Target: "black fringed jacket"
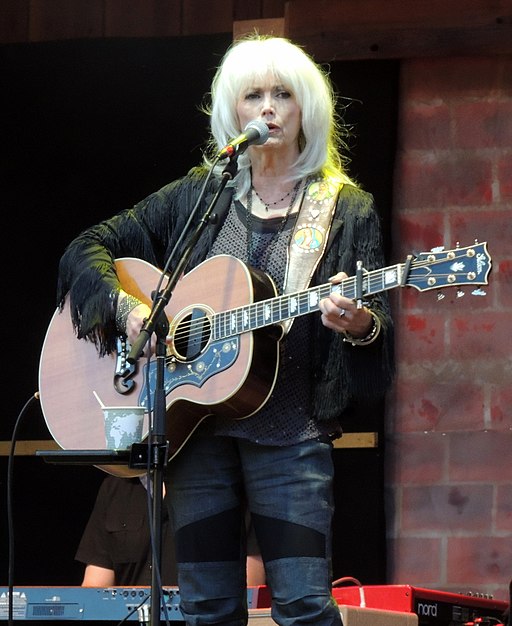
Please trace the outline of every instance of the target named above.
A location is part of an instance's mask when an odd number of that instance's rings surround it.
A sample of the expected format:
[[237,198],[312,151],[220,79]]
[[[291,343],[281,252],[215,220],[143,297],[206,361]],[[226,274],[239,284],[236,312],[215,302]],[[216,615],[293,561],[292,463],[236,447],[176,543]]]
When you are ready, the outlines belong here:
[[[60,307],[69,296],[72,319],[79,338],[93,341],[101,354],[111,353],[115,347],[115,294],[120,287],[113,260],[122,257],[137,257],[161,269],[184,228],[205,180],[206,171],[202,168],[195,168],[186,176],[167,185],[130,209],[124,211],[86,230],[70,243],[60,261],[57,299]],[[355,346],[343,341],[343,336],[323,327],[318,314],[313,315],[313,344],[316,348],[312,352],[314,379],[312,413],[320,420],[338,417],[344,408],[354,401],[375,401],[382,397],[392,381],[394,369],[393,356],[393,328],[386,291],[373,297],[370,306],[380,319],[382,326],[381,334],[375,342],[366,346]],[[371,195],[351,185],[345,185],[340,193],[326,253],[319,265],[312,282],[322,284],[339,271],[354,275],[357,261],[361,260],[366,270],[384,267],[380,224]],[[224,217],[232,191],[228,186],[218,206],[218,219],[203,234],[193,253],[188,268],[194,267],[205,259]],[[200,219],[214,194],[218,183],[212,179],[208,185],[204,200],[196,214],[196,222]]]

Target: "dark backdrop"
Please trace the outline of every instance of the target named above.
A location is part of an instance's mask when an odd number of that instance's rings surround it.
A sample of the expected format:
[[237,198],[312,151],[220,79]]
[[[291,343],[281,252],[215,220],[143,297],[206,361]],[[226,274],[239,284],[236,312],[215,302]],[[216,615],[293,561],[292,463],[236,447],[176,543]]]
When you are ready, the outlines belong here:
[[[0,430],[0,440],[9,440],[21,409],[38,388],[39,357],[48,323],[55,309],[55,288],[58,260],[66,244],[85,227],[131,205],[174,178],[180,176],[201,159],[200,149],[207,136],[207,119],[197,108],[209,87],[217,63],[231,40],[231,34],[163,39],[89,40],[3,46],[1,50],[1,90],[4,108],[2,147],[2,241],[5,259],[3,312],[4,346],[4,407]],[[49,465],[39,458],[18,456],[14,463],[15,585],[74,585],[80,582],[81,569],[72,558],[104,472],[92,467]],[[344,117],[351,130],[351,172],[367,190],[374,192],[383,220],[386,244],[389,250],[389,210],[391,199],[398,75],[397,62],[334,62],[329,69],[347,107]],[[336,450],[336,508],[334,546],[334,577],[355,576],[367,584],[384,582],[385,564],[382,463],[383,448],[364,450]],[[20,439],[51,439],[38,403],[32,402],[19,424]],[[347,417],[346,431],[382,431],[382,407]],[[5,509],[2,505],[1,532],[0,585],[7,583],[7,538]],[[5,502],[7,458],[0,458],[1,497]]]

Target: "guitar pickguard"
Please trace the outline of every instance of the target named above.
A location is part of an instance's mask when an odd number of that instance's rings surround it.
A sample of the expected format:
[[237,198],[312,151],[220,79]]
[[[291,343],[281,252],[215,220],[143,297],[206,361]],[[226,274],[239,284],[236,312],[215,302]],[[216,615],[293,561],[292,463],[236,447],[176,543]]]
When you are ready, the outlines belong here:
[[[170,393],[179,386],[190,385],[200,388],[205,382],[213,376],[229,368],[237,359],[240,349],[240,341],[238,336],[229,339],[211,343],[206,350],[193,360],[187,361],[181,361],[173,357],[168,358],[164,374],[164,382],[165,396]],[[148,394],[147,387],[149,383],[149,398],[154,398],[156,386],[157,363],[154,359],[150,364],[143,367],[143,373],[142,377],[143,383],[138,402],[141,406],[148,407]]]

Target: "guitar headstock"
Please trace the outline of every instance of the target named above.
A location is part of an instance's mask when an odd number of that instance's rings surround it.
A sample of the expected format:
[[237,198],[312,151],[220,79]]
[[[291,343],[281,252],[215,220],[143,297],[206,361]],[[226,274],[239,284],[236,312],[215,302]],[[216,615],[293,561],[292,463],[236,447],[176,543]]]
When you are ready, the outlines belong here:
[[430,252],[422,252],[410,262],[405,263],[404,268],[406,275],[405,285],[414,287],[420,291],[438,289],[451,286],[466,285],[481,285],[488,284],[488,276],[491,269],[491,258],[487,250],[487,243],[483,242],[462,248],[458,247],[451,250],[436,249]]

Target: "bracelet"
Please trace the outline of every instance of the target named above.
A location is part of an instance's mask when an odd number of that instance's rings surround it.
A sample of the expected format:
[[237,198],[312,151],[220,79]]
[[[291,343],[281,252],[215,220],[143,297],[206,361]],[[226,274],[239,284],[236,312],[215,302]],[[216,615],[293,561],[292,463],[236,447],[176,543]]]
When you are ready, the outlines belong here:
[[375,313],[370,310],[369,311],[372,317],[372,326],[369,332],[366,336],[362,338],[358,338],[354,337],[344,330],[344,336],[343,341],[352,344],[352,346],[359,346],[368,345],[374,342],[377,338],[380,333],[381,328],[381,324],[380,320]]
[[142,303],[139,299],[129,294],[127,294],[120,302],[118,301],[115,317],[116,326],[117,330],[121,333],[126,334],[126,326],[128,317],[131,311],[136,307]]

